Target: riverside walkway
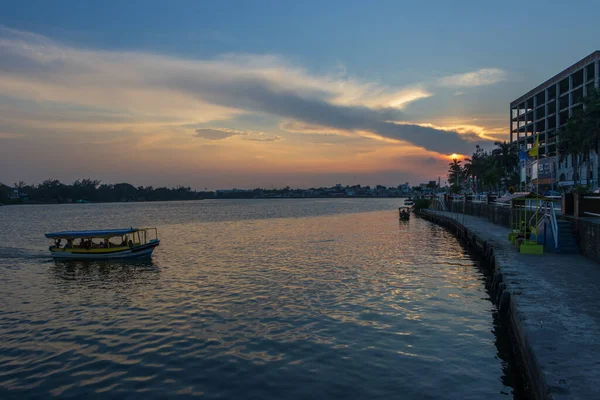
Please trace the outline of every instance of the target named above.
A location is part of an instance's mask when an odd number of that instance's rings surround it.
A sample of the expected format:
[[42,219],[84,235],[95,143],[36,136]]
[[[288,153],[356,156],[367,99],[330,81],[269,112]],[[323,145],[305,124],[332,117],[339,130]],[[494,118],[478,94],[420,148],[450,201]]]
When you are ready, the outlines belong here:
[[516,324],[517,338],[521,351],[536,398],[569,399],[600,399],[600,265],[582,255],[546,253],[542,255],[521,255],[508,240],[509,229],[492,223],[484,218],[447,212],[424,210],[427,215],[438,222],[450,220],[494,247],[496,269],[502,276],[510,297],[509,315],[514,329]]

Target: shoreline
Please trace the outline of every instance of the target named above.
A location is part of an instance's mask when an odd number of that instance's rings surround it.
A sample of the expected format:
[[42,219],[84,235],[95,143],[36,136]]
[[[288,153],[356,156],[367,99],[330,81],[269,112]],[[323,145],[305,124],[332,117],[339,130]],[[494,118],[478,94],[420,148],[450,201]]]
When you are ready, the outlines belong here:
[[520,372],[525,375],[525,390],[535,399],[552,399],[544,395],[548,390],[540,368],[522,331],[518,318],[515,318],[518,312],[514,307],[514,302],[510,302],[510,292],[505,290],[504,277],[497,264],[493,245],[489,245],[488,242],[475,233],[469,232],[468,228],[453,218],[444,216],[429,210],[422,210],[420,216],[453,232],[457,238],[462,241],[464,246],[471,250],[479,257],[484,260],[485,267],[488,271],[485,286],[492,296],[491,300],[497,308],[499,316],[506,323],[513,357],[518,364]]
[[487,261],[492,276],[486,281],[486,288],[495,294],[495,300],[500,316],[507,321],[510,332],[513,354],[522,366],[530,394],[533,399],[585,399],[600,398],[600,366],[595,355],[600,348],[600,316],[597,311],[596,281],[600,280],[600,270],[597,263],[581,255],[548,253],[541,255],[529,255],[517,253],[514,247],[508,240],[509,229],[492,223],[483,218],[428,209],[422,211],[420,215],[430,221],[447,228]]
[[75,205],[98,204],[112,204],[135,203],[149,203],[172,202],[188,202],[210,200],[291,200],[314,199],[404,199],[411,196],[405,196],[339,196],[325,197],[321,196],[307,197],[276,197],[230,198],[208,198],[190,199],[158,200],[146,201],[148,200],[124,201],[108,201],[104,202],[100,201],[78,202],[34,202],[12,203],[0,203],[0,206],[12,206],[35,205]]

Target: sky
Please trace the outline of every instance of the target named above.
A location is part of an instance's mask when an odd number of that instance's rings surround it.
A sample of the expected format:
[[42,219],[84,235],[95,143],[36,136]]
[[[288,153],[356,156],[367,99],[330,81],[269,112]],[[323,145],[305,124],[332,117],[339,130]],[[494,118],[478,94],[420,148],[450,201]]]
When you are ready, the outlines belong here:
[[0,182],[38,183],[50,177],[68,183],[80,178],[156,186],[186,185],[196,189],[306,187],[361,184],[394,186],[406,182],[416,184],[440,178],[444,184],[451,153],[470,155],[477,144],[491,149],[495,140],[507,140],[510,102],[598,48],[599,26],[596,19],[600,6],[588,1],[483,2],[479,1],[268,1],[18,1],[0,0]]

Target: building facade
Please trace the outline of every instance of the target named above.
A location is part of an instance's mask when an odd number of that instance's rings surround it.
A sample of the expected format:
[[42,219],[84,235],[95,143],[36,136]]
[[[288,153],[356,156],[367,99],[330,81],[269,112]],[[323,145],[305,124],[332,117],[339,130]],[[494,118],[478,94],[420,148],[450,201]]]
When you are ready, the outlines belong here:
[[[568,118],[583,107],[582,100],[592,87],[600,88],[600,51],[596,51],[589,55],[548,80],[510,103],[510,141],[517,144],[519,149],[526,150],[531,148],[535,141],[539,136],[539,155],[540,159],[539,178],[539,184],[548,184],[555,188],[573,186],[574,171],[570,157],[560,162],[557,153],[557,132],[566,122]],[[579,183],[584,184],[591,184],[594,188],[598,187],[598,156],[592,153],[590,166],[580,162]],[[586,182],[587,169],[591,169],[593,173],[593,182]]]

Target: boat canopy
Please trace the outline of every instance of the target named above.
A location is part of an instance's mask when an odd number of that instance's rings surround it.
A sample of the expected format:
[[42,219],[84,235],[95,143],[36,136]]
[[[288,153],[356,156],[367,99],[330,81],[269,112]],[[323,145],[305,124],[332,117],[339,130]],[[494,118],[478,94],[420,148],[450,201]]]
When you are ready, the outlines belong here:
[[44,234],[48,238],[61,238],[65,239],[76,238],[92,238],[109,237],[122,236],[126,234],[133,233],[140,230],[136,228],[125,228],[123,229],[94,230],[80,231],[67,231],[48,233]]
[[548,198],[544,196],[539,196],[538,194],[531,192],[516,192],[514,193],[506,196],[500,197],[496,199],[496,202],[501,203],[508,203],[512,201],[513,200],[522,199],[545,200],[543,199],[548,200]]

